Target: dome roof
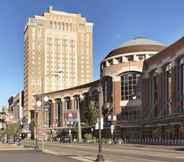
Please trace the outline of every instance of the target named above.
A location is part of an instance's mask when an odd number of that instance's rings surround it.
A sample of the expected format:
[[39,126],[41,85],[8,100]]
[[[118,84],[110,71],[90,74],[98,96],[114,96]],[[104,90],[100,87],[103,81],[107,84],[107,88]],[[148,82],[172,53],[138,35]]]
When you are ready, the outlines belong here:
[[105,58],[105,59],[113,56],[119,55],[125,53],[137,52],[152,51],[158,52],[165,48],[166,46],[163,44],[157,41],[152,40],[145,38],[141,37],[137,37],[137,38],[130,40],[124,43],[118,48],[111,51]]
[[142,37],[135,37],[137,38],[128,41],[122,44],[120,47],[137,46],[135,45],[156,45],[165,46],[165,45],[157,41],[156,41]]

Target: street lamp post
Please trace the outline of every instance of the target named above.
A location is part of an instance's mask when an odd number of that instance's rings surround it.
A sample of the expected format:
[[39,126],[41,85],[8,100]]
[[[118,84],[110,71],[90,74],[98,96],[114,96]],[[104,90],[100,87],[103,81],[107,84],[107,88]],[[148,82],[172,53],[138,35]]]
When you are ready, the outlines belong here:
[[80,99],[83,99],[85,97],[82,95],[78,97],[78,103],[77,101],[78,105],[77,107],[78,107],[77,113],[78,121],[78,141],[80,144],[82,140],[82,136],[81,125],[80,112]]
[[99,90],[99,124],[98,122],[99,126],[99,137],[98,144],[99,142],[98,148],[98,152],[96,162],[104,162],[104,156],[102,152],[102,135],[101,128],[102,130],[101,125],[102,114],[103,100],[103,94],[102,85],[100,85]]
[[71,128],[73,124],[73,117],[72,113],[69,113],[68,115],[68,119],[67,123],[69,127],[69,133],[70,143],[72,140],[72,132]]
[[92,139],[93,141],[93,136],[94,128],[93,127],[91,129]]
[[114,135],[115,123],[117,119],[116,115],[108,115],[108,121],[111,122],[110,128],[112,140],[114,143],[114,139],[113,141],[114,138]]
[[35,116],[35,133],[36,137],[35,144],[35,150],[39,150],[38,139],[38,108],[40,108],[42,103],[40,103],[42,102],[38,100],[36,103]]
[[[43,105],[43,104],[48,102],[49,99],[46,95],[44,98],[44,103],[42,103],[39,99],[36,103],[35,116],[35,132],[36,130],[35,134],[36,132],[36,137],[35,150],[39,150],[38,137],[38,112],[41,111],[42,113],[43,109],[43,108],[40,107]],[[42,150],[44,147],[44,136],[42,139]]]

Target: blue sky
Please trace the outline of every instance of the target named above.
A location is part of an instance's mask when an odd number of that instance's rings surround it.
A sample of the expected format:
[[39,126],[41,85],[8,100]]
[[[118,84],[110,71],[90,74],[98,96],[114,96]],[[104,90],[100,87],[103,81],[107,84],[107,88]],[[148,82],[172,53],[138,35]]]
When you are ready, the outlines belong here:
[[23,88],[23,36],[24,26],[29,16],[40,15],[47,9],[49,5],[53,5],[54,9],[61,10],[68,12],[79,12],[89,20],[94,23],[94,79],[99,79],[99,64],[100,62],[110,50],[119,46],[124,42],[138,36],[144,36],[151,39],[157,40],[166,44],[167,45],[175,41],[184,35],[184,0],[1,0],[0,11],[1,11],[0,18],[0,69],[1,78],[0,79],[0,105],[6,104],[9,96],[14,95]]

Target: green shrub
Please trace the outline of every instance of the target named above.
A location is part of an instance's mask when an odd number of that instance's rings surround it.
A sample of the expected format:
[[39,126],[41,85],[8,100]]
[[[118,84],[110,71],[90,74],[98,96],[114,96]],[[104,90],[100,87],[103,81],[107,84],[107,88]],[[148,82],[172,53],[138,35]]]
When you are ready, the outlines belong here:
[[88,133],[87,133],[85,134],[84,135],[84,139],[87,140],[92,140],[93,136],[92,138],[92,134]]

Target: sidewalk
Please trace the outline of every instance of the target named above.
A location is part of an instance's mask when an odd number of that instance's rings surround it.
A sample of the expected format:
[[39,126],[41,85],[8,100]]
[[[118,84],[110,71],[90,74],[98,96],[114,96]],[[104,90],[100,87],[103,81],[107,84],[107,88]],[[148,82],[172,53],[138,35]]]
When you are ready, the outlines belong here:
[[18,150],[32,150],[32,148],[25,148],[25,147],[21,145],[22,146],[18,146],[15,144],[0,144],[0,151],[6,151],[11,150],[9,151]]
[[124,146],[132,147],[139,148],[143,148],[154,149],[159,150],[157,149],[165,151],[164,150],[170,151],[168,150],[173,151],[184,151],[184,146],[180,146],[168,145],[150,145],[136,144],[124,144]]

